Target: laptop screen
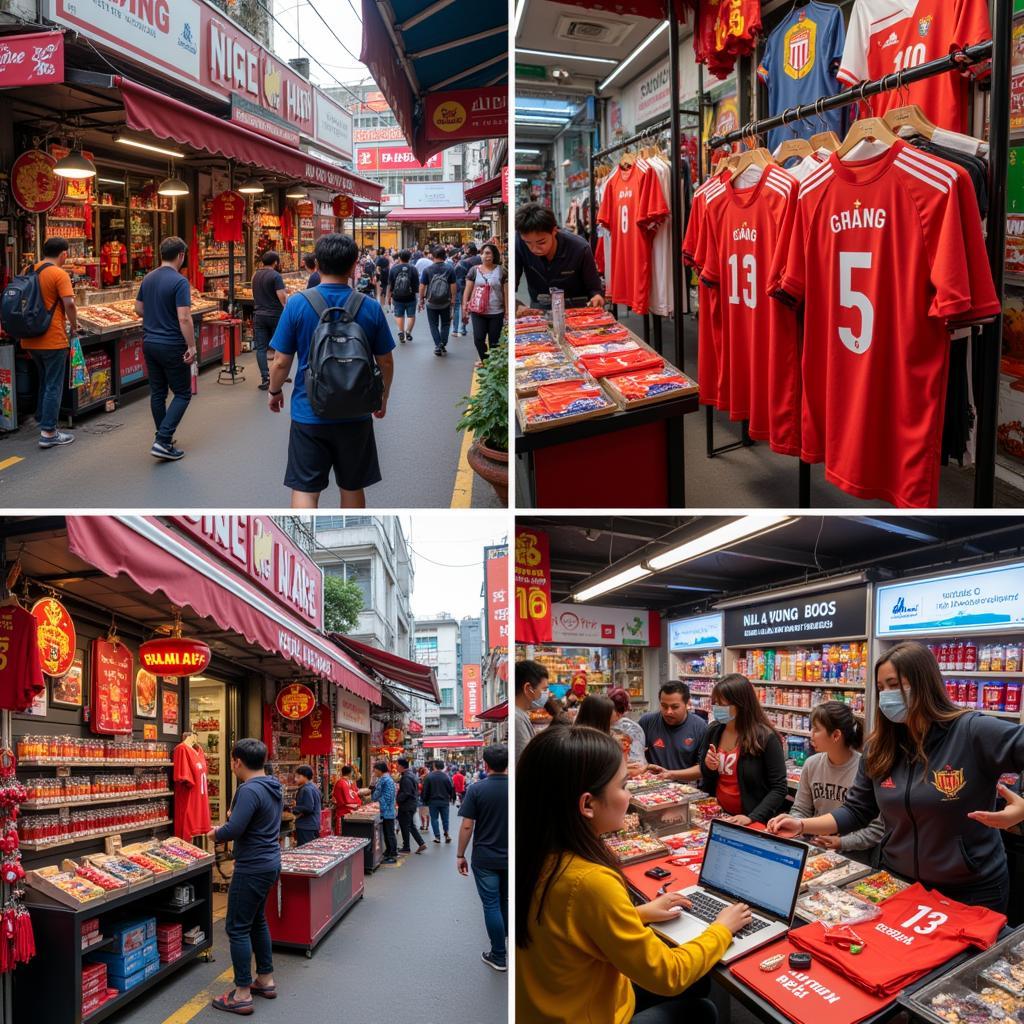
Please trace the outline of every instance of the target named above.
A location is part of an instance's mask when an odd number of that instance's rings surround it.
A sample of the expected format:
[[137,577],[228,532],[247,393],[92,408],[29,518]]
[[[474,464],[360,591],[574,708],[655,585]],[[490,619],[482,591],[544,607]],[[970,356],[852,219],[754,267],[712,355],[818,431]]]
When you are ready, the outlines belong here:
[[701,885],[712,887],[742,902],[748,903],[787,920],[791,919],[801,880],[807,849],[805,845],[765,833],[718,821],[712,821],[699,881]]

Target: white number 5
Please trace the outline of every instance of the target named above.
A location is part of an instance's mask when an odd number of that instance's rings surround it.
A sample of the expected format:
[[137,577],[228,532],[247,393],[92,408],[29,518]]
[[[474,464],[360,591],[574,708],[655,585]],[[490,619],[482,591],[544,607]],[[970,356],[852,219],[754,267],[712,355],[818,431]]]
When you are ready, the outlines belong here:
[[872,264],[872,254],[868,252],[841,252],[839,256],[840,268],[840,302],[843,308],[856,309],[860,312],[860,333],[856,334],[848,327],[839,327],[839,336],[844,346],[854,353],[863,354],[871,345],[873,338],[874,312],[870,299],[863,293],[854,290],[852,286],[852,276],[855,269],[871,270]]

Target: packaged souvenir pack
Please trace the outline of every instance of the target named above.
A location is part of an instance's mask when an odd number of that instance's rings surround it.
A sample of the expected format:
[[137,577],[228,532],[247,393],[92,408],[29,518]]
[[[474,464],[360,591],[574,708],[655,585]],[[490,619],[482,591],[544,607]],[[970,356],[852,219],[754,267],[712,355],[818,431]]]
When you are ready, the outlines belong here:
[[866,922],[880,916],[881,912],[877,906],[845,890],[830,886],[809,890],[797,900],[796,913],[804,919],[821,921],[825,925],[850,925]]
[[860,880],[849,886],[849,890],[875,903],[879,903],[909,887],[909,883],[901,881],[887,871],[881,870]]

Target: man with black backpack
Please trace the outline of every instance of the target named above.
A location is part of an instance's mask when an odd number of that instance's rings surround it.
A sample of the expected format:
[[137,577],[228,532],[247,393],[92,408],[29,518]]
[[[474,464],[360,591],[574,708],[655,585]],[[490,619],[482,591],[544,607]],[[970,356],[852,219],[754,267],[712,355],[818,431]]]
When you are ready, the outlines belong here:
[[317,508],[321,492],[328,488],[332,467],[343,508],[365,508],[365,488],[381,480],[372,419],[385,417],[394,369],[392,350],[396,347],[381,304],[351,288],[350,279],[359,252],[353,238],[342,234],[327,234],[317,240],[315,253],[322,284],[293,297],[285,306],[270,347],[280,354],[271,367],[268,408],[278,414],[284,407],[283,388],[297,354],[298,365],[291,397],[291,425],[285,486],[292,489],[292,508]]
[[421,275],[419,290],[419,309],[427,309],[428,322],[435,347],[435,355],[446,356],[456,288],[455,270],[446,260],[443,247],[436,245],[432,251],[433,262]]
[[411,255],[409,249],[402,249],[398,255],[399,262],[391,267],[389,273],[385,305],[393,304],[394,314],[398,330],[399,343],[411,342],[416,313],[416,297],[419,286],[419,276],[417,270],[410,262]]

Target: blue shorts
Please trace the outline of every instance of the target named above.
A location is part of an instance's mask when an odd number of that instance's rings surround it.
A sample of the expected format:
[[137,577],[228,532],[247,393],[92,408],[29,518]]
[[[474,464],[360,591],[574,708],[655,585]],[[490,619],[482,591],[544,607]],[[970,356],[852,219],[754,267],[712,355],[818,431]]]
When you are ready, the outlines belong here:
[[394,315],[397,317],[404,317],[415,318],[416,312],[416,300],[414,299],[407,302],[394,301]]

